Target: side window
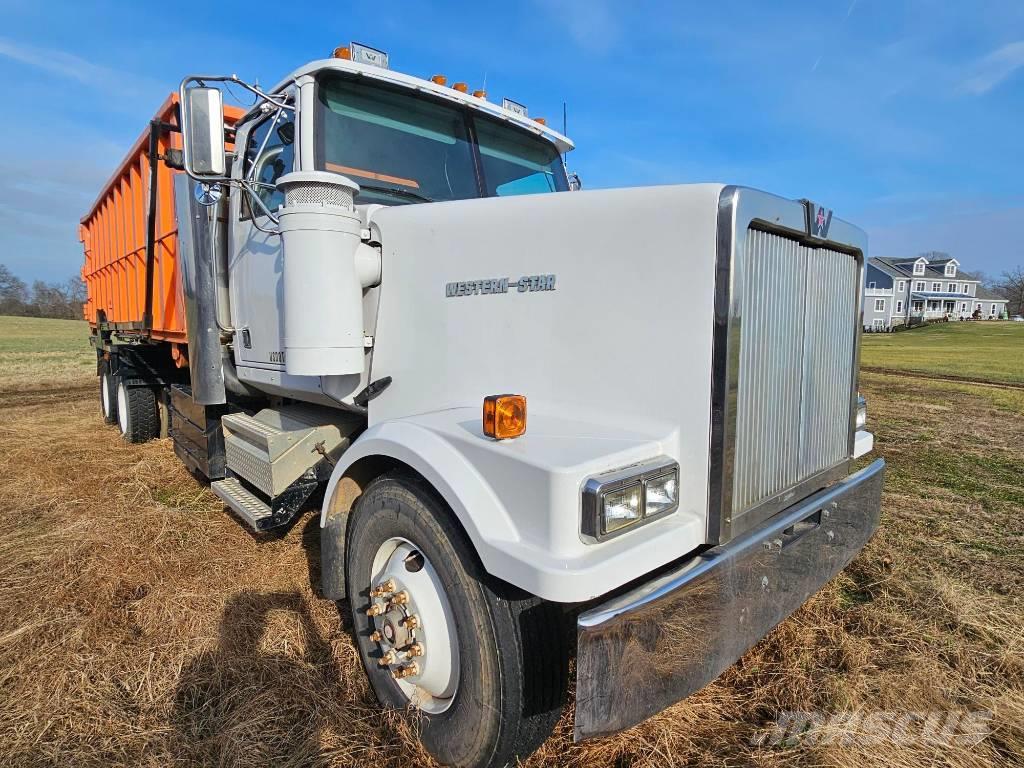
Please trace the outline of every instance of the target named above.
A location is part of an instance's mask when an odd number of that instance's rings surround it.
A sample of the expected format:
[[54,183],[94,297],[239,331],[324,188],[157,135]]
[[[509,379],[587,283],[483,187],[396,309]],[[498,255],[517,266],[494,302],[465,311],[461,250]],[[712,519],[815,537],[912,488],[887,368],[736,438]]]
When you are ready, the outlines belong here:
[[[293,112],[284,112],[277,121],[272,114],[250,132],[247,144],[243,172],[245,177],[253,180],[256,191],[263,203],[270,211],[274,211],[284,203],[284,195],[274,187],[279,177],[293,169],[295,125]],[[254,211],[257,217],[263,215],[262,210],[245,195],[243,199],[243,218],[251,218]]]

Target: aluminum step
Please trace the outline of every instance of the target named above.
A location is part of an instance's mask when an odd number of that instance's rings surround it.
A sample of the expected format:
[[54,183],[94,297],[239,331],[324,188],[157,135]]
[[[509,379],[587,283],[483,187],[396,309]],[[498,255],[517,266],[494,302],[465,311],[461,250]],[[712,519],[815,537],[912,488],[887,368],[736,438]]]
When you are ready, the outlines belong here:
[[266,408],[251,416],[243,413],[227,414],[221,420],[224,433],[227,468],[273,499],[311,470],[316,477],[325,479],[331,463],[316,449],[321,443],[323,450],[334,462],[350,444],[350,438],[364,423],[360,416],[337,410],[306,405],[290,405],[277,408]]
[[237,478],[231,477],[213,482],[210,486],[211,490],[255,531],[262,531],[271,526],[273,518],[271,507],[267,503],[243,486]]

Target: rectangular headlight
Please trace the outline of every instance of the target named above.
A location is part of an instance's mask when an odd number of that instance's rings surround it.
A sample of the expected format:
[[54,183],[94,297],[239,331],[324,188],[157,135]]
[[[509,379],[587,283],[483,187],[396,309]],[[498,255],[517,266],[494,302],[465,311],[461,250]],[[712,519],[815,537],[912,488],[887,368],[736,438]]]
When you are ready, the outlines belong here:
[[672,472],[644,480],[645,498],[644,512],[646,517],[653,517],[675,509],[678,503],[678,471]]
[[675,461],[664,457],[651,461],[642,463],[592,477],[585,482],[583,492],[583,518],[581,522],[581,532],[587,540],[602,540],[617,535],[650,519],[670,513],[678,508],[679,469]]
[[603,534],[610,533],[625,527],[641,519],[642,515],[642,488],[640,483],[636,482],[625,487],[609,491],[602,495],[603,503],[601,526]]

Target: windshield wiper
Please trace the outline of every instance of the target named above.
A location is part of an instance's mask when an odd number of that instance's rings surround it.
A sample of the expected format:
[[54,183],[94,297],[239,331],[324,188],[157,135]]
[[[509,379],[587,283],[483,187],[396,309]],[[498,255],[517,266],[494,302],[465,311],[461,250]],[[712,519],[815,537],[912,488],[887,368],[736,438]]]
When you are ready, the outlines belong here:
[[414,192],[409,191],[402,189],[360,183],[360,189],[385,194],[391,194],[400,197],[418,202],[435,202],[432,199]]

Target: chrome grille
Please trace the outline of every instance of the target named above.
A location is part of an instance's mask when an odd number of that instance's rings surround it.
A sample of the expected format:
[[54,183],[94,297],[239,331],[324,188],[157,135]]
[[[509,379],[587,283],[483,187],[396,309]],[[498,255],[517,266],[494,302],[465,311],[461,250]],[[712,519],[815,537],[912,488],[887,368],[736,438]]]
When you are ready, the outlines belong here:
[[752,229],[748,231],[742,252],[736,254],[734,290],[738,291],[740,341],[733,468],[732,511],[734,516],[845,460],[849,454],[849,427],[858,303],[858,270],[855,258],[835,250],[809,247],[782,236]]

